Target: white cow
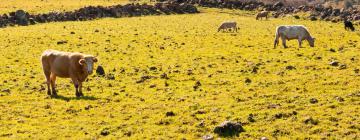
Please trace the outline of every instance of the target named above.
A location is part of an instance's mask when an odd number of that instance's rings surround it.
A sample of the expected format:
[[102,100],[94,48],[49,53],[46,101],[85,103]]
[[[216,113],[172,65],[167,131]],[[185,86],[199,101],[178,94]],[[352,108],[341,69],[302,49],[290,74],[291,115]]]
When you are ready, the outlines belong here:
[[256,16],[256,20],[260,19],[258,18],[262,19],[264,16],[267,20],[268,18],[268,14],[271,12],[267,11],[263,11],[259,12]]
[[286,44],[286,40],[290,40],[297,39],[299,44],[299,47],[301,47],[302,40],[306,40],[308,41],[310,46],[314,48],[314,44],[315,38],[312,37],[307,29],[307,28],[302,25],[283,25],[277,27],[276,32],[274,44],[274,49],[279,43],[279,38],[283,39],[282,40],[282,43],[285,49],[286,48],[287,48]]
[[237,23],[234,21],[227,21],[223,22],[219,27],[218,30],[219,33],[219,31],[228,29],[232,29],[232,30],[237,32],[238,28],[237,27]]

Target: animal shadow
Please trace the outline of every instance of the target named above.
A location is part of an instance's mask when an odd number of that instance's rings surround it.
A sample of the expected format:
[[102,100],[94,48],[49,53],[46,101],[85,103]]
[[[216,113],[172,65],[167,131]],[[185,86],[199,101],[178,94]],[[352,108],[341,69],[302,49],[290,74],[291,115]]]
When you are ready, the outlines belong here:
[[57,99],[66,101],[75,100],[96,100],[99,99],[93,96],[88,96],[74,97],[68,97],[60,95],[51,95],[53,96],[49,96],[53,99]]

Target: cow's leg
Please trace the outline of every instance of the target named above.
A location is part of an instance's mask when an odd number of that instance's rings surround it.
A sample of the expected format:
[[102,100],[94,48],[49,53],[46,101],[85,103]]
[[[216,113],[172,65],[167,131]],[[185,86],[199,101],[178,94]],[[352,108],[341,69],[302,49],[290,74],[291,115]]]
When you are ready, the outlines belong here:
[[52,90],[52,94],[56,96],[57,94],[55,86],[56,86],[55,83],[56,79],[56,75],[52,73],[51,73],[50,77]]
[[82,92],[82,82],[79,82],[79,94],[80,96],[84,96]]
[[302,40],[303,39],[299,38],[298,39],[299,48],[302,48]]
[[47,89],[48,89],[47,94],[50,95],[51,95],[50,84],[51,83],[50,76],[51,72],[44,69],[44,74],[46,79]]
[[50,69],[51,69],[49,64],[47,63],[46,59],[42,58],[41,61],[42,59],[42,65],[44,74],[46,79],[47,89],[48,89],[47,94],[50,95],[51,95],[50,85],[51,81],[50,77],[51,73]]
[[282,42],[284,48],[287,48],[286,43],[286,38],[283,36],[281,36]]
[[75,93],[77,97],[80,97],[81,96],[78,89],[79,87],[79,82],[75,76],[71,76],[72,81],[74,85],[76,93],[75,91]]

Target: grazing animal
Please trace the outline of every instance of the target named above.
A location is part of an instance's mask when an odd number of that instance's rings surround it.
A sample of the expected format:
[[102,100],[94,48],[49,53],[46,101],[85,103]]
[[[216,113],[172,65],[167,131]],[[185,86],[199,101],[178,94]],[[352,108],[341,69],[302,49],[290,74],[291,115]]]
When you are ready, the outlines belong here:
[[350,29],[352,31],[356,30],[355,29],[352,22],[348,20],[344,20],[344,22],[345,30],[349,30]]
[[220,26],[219,25],[218,32],[222,30],[231,29],[232,29],[234,33],[235,30],[237,32],[238,31],[237,24],[235,21],[227,21],[223,22]]
[[[57,76],[64,78],[71,78],[76,90],[76,96],[78,97],[83,96],[82,89],[82,82],[86,79],[88,75],[92,74],[93,70],[93,64],[98,61],[97,58],[91,55],[87,55],[80,53],[76,53],[64,52],[53,50],[45,50],[41,56],[41,61],[46,80],[47,87],[48,89],[47,94],[56,96],[57,95],[55,87],[55,81]],[[52,93],[50,89],[51,84]]]
[[261,20],[264,16],[267,20],[268,18],[269,11],[262,11],[256,15],[256,19],[257,21],[260,17]]
[[281,38],[282,42],[284,48],[287,48],[286,44],[286,40],[298,39],[299,47],[301,47],[302,40],[306,40],[308,41],[310,46],[313,47],[314,47],[315,38],[312,37],[307,29],[307,28],[302,25],[284,25],[282,26],[278,26],[276,30],[274,45],[274,49],[279,43],[279,38]]

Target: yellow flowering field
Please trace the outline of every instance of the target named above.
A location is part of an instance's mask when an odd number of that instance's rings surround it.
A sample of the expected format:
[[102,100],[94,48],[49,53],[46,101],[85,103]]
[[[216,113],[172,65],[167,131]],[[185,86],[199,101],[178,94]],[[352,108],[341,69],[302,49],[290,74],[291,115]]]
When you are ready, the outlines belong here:
[[[211,135],[216,138],[231,139],[258,139],[265,137],[272,139],[359,139],[360,122],[359,117],[360,97],[360,33],[344,31],[342,24],[319,21],[309,21],[289,17],[259,21],[255,20],[254,13],[236,10],[228,10],[200,8],[200,14],[150,16],[125,18],[109,18],[78,22],[61,22],[1,28],[0,35],[0,138],[23,139],[94,139],[102,138],[111,139],[200,139],[205,135]],[[47,95],[45,82],[40,61],[40,54],[47,49],[54,49],[63,51],[78,52],[95,55],[100,60],[95,66],[102,65],[105,69],[106,76],[90,75],[84,85],[84,97],[76,98],[75,91],[70,79],[57,78],[57,86],[59,97],[52,98]],[[288,41],[289,48],[273,47],[275,27],[282,25],[298,24],[305,25],[316,39],[314,48],[310,48],[307,42],[303,42],[303,48],[298,48],[297,41]],[[227,120],[241,122],[245,131],[234,137],[221,137],[213,132],[214,127]],[[28,5],[33,13],[48,11],[53,8],[66,10],[87,5],[89,1],[85,0],[75,4],[65,2],[59,7],[55,1],[49,0],[49,5],[40,5],[47,8],[36,8],[39,2],[35,0]],[[227,20],[235,20],[241,29],[236,33],[216,32],[219,24]],[[94,0],[94,4],[107,5],[117,1]],[[6,3],[11,7],[1,9],[2,13],[13,10],[11,1]],[[329,64],[336,61],[339,66],[333,66]],[[56,44],[60,41],[68,42],[64,44]]]

